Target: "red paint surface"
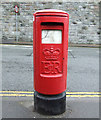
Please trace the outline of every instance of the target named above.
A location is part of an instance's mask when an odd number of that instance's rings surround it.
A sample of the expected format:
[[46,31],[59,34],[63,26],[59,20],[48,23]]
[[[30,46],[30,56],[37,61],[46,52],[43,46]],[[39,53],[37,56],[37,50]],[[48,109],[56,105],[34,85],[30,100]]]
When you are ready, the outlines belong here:
[[[65,12],[49,10],[48,11],[44,10],[40,11],[39,11],[34,14],[33,29],[33,42],[34,68],[34,88],[37,92],[48,95],[58,94],[61,93],[66,90],[67,84],[67,65],[68,47],[68,33],[69,19],[69,15]],[[62,30],[62,43],[60,44],[43,44],[42,42],[41,33],[42,35],[42,30]]]

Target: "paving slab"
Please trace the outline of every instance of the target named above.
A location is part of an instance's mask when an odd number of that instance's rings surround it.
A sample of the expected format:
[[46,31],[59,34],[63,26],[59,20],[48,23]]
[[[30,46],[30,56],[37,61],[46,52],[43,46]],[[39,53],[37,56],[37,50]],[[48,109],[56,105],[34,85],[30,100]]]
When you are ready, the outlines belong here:
[[37,113],[34,109],[34,102],[33,97],[3,97],[2,100],[3,100],[2,103],[2,117],[5,118],[99,118],[99,98],[72,98],[70,97],[66,98],[66,112],[62,113],[64,114],[56,115],[44,115]]

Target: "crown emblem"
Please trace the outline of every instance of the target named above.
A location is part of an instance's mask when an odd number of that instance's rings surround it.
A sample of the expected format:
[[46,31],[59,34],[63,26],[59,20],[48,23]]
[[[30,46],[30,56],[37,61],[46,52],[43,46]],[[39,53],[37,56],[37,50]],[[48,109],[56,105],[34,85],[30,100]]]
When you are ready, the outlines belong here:
[[60,52],[60,49],[59,48],[53,49],[55,48],[51,48],[49,49],[45,48],[44,50],[43,48],[43,53],[47,61],[48,60],[57,60],[59,56]]

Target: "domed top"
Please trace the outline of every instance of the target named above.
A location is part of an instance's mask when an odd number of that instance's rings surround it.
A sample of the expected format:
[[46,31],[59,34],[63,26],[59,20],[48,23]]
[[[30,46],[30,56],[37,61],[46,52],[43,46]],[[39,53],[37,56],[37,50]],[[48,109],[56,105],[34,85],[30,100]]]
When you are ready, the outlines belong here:
[[53,9],[46,9],[44,10],[40,10],[35,12],[34,14],[37,16],[55,16],[53,15],[58,16],[62,16],[67,17],[68,15],[69,14],[65,12],[65,11]]

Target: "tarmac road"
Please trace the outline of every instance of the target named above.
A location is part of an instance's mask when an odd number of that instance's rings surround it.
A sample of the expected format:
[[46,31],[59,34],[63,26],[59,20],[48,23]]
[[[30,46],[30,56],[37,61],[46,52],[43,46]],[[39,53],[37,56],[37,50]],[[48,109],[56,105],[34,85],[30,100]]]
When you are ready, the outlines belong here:
[[[67,103],[66,104],[66,112],[60,115],[53,116],[43,115],[40,114],[34,111],[33,110],[34,105],[33,94],[32,97],[14,97],[14,96],[12,98],[10,93],[7,93],[8,96],[2,98],[2,117],[5,118],[99,118],[99,97],[94,97],[93,95],[89,95],[89,97],[85,96],[68,97],[66,99]],[[4,91],[3,95],[6,95],[6,92],[15,91],[15,92],[20,91],[33,91],[33,54],[32,56],[33,47],[31,46],[5,45],[1,46],[0,44],[0,47],[2,47],[2,60],[0,57],[0,61],[2,61],[2,91]],[[88,95],[90,92],[94,92],[94,95],[98,90],[99,92],[99,52],[100,52],[98,48],[92,48],[74,47],[70,47],[69,49],[68,62],[67,91],[72,92],[89,92]],[[20,95],[24,95],[25,93],[20,93]],[[16,94],[15,93],[11,95],[18,95]],[[27,93],[26,93],[27,96],[29,94]],[[0,95],[2,96],[1,92]],[[100,90],[101,92],[101,87]]]
[[[9,45],[5,45],[3,46],[2,47],[2,89],[5,90],[29,91],[33,91],[33,55],[31,54],[33,50],[33,47],[31,46],[24,46],[20,45],[20,46]],[[68,63],[67,82],[67,91],[79,91],[77,92],[84,91],[82,92],[87,91],[87,92],[94,91],[99,91],[99,49],[97,48],[91,48],[75,47],[71,47],[70,49],[69,47]]]

